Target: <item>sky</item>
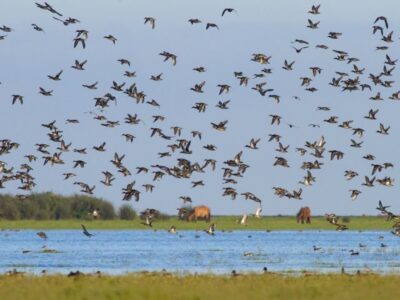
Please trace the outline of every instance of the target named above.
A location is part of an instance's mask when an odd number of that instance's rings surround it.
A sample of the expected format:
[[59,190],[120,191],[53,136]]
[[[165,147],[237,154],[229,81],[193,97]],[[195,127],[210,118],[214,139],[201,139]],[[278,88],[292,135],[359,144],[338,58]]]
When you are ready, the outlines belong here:
[[[81,23],[66,26],[53,19],[54,14],[37,8],[34,1],[1,0],[0,24],[13,28],[0,42],[0,139],[10,139],[21,144],[18,149],[0,156],[0,160],[16,170],[26,161],[25,154],[36,154],[39,159],[31,164],[36,185],[32,192],[48,191],[68,195],[81,192],[75,181],[82,181],[95,186],[94,195],[110,201],[117,207],[123,204],[121,189],[134,180],[141,193],[140,202],[130,201],[135,209],[155,208],[173,215],[182,204],[180,196],[191,196],[194,205],[208,205],[214,214],[234,214],[253,213],[259,205],[239,195],[249,191],[262,198],[263,215],[295,214],[301,206],[309,206],[314,214],[335,213],[339,215],[377,214],[376,207],[379,200],[399,212],[397,176],[400,125],[398,121],[399,103],[387,98],[398,89],[398,72],[384,79],[395,81],[392,88],[373,86],[367,75],[382,72],[386,53],[394,60],[398,52],[399,37],[395,29],[399,26],[396,16],[400,4],[396,1],[322,1],[319,16],[306,13],[316,1],[124,1],[54,1],[48,2],[65,17],[77,18]],[[167,175],[160,181],[152,182],[152,173],[136,175],[135,167],[159,164],[172,167],[182,157],[201,164],[207,157],[217,160],[217,170],[193,174],[191,179],[177,179]],[[51,154],[57,151],[58,143],[50,142],[47,136],[48,130],[40,125],[55,120],[65,139],[74,148],[87,148],[87,155],[70,152],[62,154],[64,165],[43,165],[42,155],[36,151],[35,143],[49,143]],[[358,58],[357,66],[365,69],[359,80],[372,86],[372,91],[344,92],[328,84],[338,71],[349,73],[351,78],[355,78],[352,65],[334,60],[334,49],[348,52],[349,56]],[[318,141],[322,135],[327,140],[322,170],[311,171],[317,180],[311,187],[304,187],[298,183],[306,172],[300,168],[303,162],[316,160],[310,155],[300,156],[294,149],[304,147],[305,141]],[[231,159],[242,150],[242,161],[250,166],[234,186],[239,193],[236,201],[223,196],[222,170],[224,161]],[[183,127],[181,138],[191,140],[192,155],[172,153],[171,157],[159,158],[158,153],[168,151],[167,145],[175,142],[175,137],[169,141],[150,136],[152,127],[162,128],[165,134],[172,135],[171,126]],[[361,186],[365,175],[371,177],[371,162],[361,157],[370,153],[376,156],[375,163],[393,162],[394,167],[377,174],[377,178],[389,176],[395,179],[394,187],[385,187],[376,183],[373,188]],[[146,100],[155,99],[162,107],[138,104],[121,92],[110,89],[113,81],[130,85],[134,83],[146,93]],[[385,34],[394,29],[393,43],[384,43],[379,34],[372,35],[372,26],[376,18],[382,15],[388,17],[389,27]],[[366,132],[362,139],[354,138],[352,131],[324,122],[331,116],[339,116],[339,122],[353,120],[353,127],[363,127]],[[282,98],[279,104],[251,89],[256,84],[264,81]],[[273,187],[283,187],[289,190],[303,188],[302,201],[274,196]],[[102,111],[94,107],[94,98],[109,92],[118,98],[116,103]],[[115,152],[126,155],[124,164],[133,175],[124,178],[110,162]],[[275,151],[277,143],[268,141],[268,134],[280,134],[284,145],[290,145],[289,152],[284,154]],[[72,46],[78,29],[90,31],[86,48]],[[114,128],[105,128],[92,118],[96,114],[105,115],[109,120],[121,122]],[[271,57],[270,64],[262,65],[250,60],[253,53],[263,53]],[[313,78],[312,85],[319,90],[314,93],[303,90],[300,78],[305,76]],[[7,182],[1,193],[21,194],[18,182]],[[136,127],[123,123],[127,113],[137,114],[142,121]],[[106,170],[114,174],[116,179],[110,188],[100,183]],[[234,71],[240,71],[250,78],[248,86],[244,88],[234,76]],[[291,168],[272,167],[276,156],[285,156]],[[177,55],[176,67],[159,55],[163,50]],[[294,39],[308,40],[310,47],[297,54],[292,47],[301,47]],[[328,151],[336,149],[345,153],[343,160],[330,160]],[[217,132],[210,124],[228,120],[227,131]],[[378,120],[373,121],[363,118],[371,108],[379,109]],[[258,151],[244,148],[251,138],[260,138]],[[88,61],[83,72],[71,68],[75,59]],[[344,178],[344,170],[356,170],[360,175],[349,182]],[[200,113],[191,108],[197,102],[207,102],[207,112]],[[391,127],[388,136],[376,133],[380,122]],[[76,158],[88,161],[84,169],[73,169],[73,162]],[[283,116],[280,126],[270,124],[270,113]],[[204,94],[195,93],[189,89],[204,80]],[[12,94],[24,95],[24,104],[11,104]],[[218,84],[230,84],[230,93],[219,95]],[[105,140],[107,151],[102,154],[91,149]],[[282,69],[284,60],[295,61],[293,72]],[[253,78],[264,68],[272,68],[272,73],[262,78]],[[307,19],[321,22],[317,30],[307,28]],[[156,17],[155,29],[144,23],[144,17]],[[218,102],[230,100],[229,109],[221,110],[215,106]],[[350,197],[349,189],[357,189],[362,192],[354,202]],[[53,91],[53,96],[45,97],[38,93],[40,87]],[[350,147],[351,138],[364,142],[360,149]],[[88,90],[81,86],[98,81],[98,90]],[[121,133],[130,133],[136,137],[132,143],[127,143]],[[343,32],[338,40],[328,39],[328,32]],[[316,66],[322,68],[321,74],[313,77],[309,68]],[[145,192],[142,185],[148,183],[156,185],[152,193]],[[190,136],[193,129],[203,132],[202,140]],[[206,186],[192,188],[191,181],[203,180]],[[61,80],[57,82],[46,78],[61,71]],[[212,152],[201,148],[207,144],[216,144],[217,150]],[[66,181],[62,175],[66,172],[75,172],[77,176]],[[109,34],[118,38],[115,45],[102,37]],[[165,121],[153,123],[153,115],[165,115]],[[219,29],[204,29],[207,22],[217,23]],[[164,79],[155,83],[149,77],[160,73]],[[189,18],[199,18],[203,23],[190,26]],[[369,100],[379,91],[385,101]],[[191,69],[203,65],[207,71],[199,74]],[[134,78],[122,76],[126,70],[137,72]],[[331,112],[316,111],[318,106],[330,106]],[[118,63],[121,57],[131,61],[130,67]],[[65,119],[79,119],[80,124],[66,124]],[[38,24],[45,32],[35,31],[30,24]],[[223,9],[228,7],[236,10],[221,16]],[[387,51],[377,51],[376,46],[390,46]],[[314,48],[318,44],[327,44],[328,50]],[[309,123],[320,124],[319,128],[310,128]]]

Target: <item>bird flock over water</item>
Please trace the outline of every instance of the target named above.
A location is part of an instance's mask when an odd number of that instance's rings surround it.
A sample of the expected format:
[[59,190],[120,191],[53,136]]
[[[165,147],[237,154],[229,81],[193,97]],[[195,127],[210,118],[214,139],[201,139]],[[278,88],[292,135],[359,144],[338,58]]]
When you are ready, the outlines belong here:
[[[98,92],[100,81],[86,82],[74,88],[88,90],[92,93],[93,109],[85,115],[87,120],[98,123],[98,136],[102,136],[101,130],[111,129],[120,134],[115,128],[129,128],[120,135],[126,142],[128,147],[136,142],[135,130],[146,130],[149,139],[159,139],[164,147],[156,155],[152,165],[127,165],[125,157],[133,154],[131,150],[125,153],[109,151],[110,142],[105,140],[93,145],[75,146],[64,133],[69,126],[77,126],[76,135],[85,128],[80,126],[82,120],[75,117],[57,121],[50,118],[38,125],[46,129],[47,141],[32,145],[32,152],[22,154],[20,166],[7,164],[7,154],[17,150],[22,142],[7,138],[0,140],[0,188],[7,190],[9,182],[18,182],[18,197],[22,199],[29,198],[30,193],[35,191],[36,182],[33,174],[38,169],[65,165],[66,171],[53,176],[62,176],[66,183],[78,187],[75,191],[94,196],[99,185],[112,189],[115,181],[125,181],[121,192],[121,201],[140,201],[144,194],[151,193],[165,177],[188,181],[188,190],[208,188],[204,179],[209,173],[221,171],[221,197],[233,200],[239,198],[254,201],[259,215],[262,202],[266,198],[291,199],[300,200],[304,199],[303,190],[311,189],[318,179],[316,175],[328,163],[334,163],[345,158],[348,148],[357,151],[371,170],[369,174],[360,174],[357,169],[343,169],[344,180],[352,182],[353,186],[349,191],[349,199],[355,201],[366,190],[378,185],[389,188],[394,185],[394,178],[386,174],[396,164],[363,151],[365,136],[373,140],[376,135],[385,136],[393,134],[380,109],[381,101],[400,101],[400,90],[396,90],[395,83],[392,79],[398,59],[390,56],[387,52],[395,41],[389,20],[382,15],[371,21],[371,33],[379,44],[376,48],[376,56],[384,60],[379,71],[369,73],[365,62],[352,55],[350,49],[336,49],[335,44],[346,32],[327,31],[325,40],[315,45],[303,38],[295,38],[289,45],[295,58],[287,58],[281,63],[267,53],[251,53],[246,59],[248,64],[257,65],[259,73],[249,75],[239,69],[215,86],[210,86],[207,81],[207,66],[201,66],[194,61],[192,71],[202,78],[185,89],[197,96],[199,100],[193,103],[183,102],[187,115],[201,114],[210,131],[219,132],[221,143],[232,121],[226,113],[220,120],[209,120],[207,113],[211,110],[225,112],[236,103],[223,97],[229,97],[232,89],[242,89],[248,91],[249,97],[266,99],[278,107],[283,101],[303,101],[303,96],[295,95],[289,100],[269,83],[275,73],[293,72],[306,51],[326,51],[339,66],[337,70],[327,70],[313,64],[301,72],[298,85],[307,94],[319,93],[320,85],[326,85],[334,92],[353,94],[357,97],[368,97],[372,107],[358,116],[359,111],[354,111],[354,119],[343,119],[334,113],[334,105],[315,107],[321,121],[307,124],[306,131],[327,126],[337,127],[336,134],[345,136],[348,141],[347,148],[330,148],[328,139],[322,135],[298,145],[289,145],[278,131],[280,127],[287,125],[289,129],[297,129],[295,124],[287,123],[285,115],[270,112],[267,136],[253,137],[239,149],[234,149],[235,154],[218,161],[214,156],[220,145],[207,143],[207,132],[189,128],[191,124],[166,126],[166,121],[175,122],[162,114],[164,101],[152,98],[151,91],[142,90],[139,83],[148,79],[156,84],[166,79],[165,71],[144,78],[134,70],[134,58],[122,57],[114,62],[122,67],[119,79],[114,79],[105,92]],[[273,144],[275,154],[267,152],[274,160],[269,172],[277,168],[290,170],[299,164],[305,175],[295,183],[285,182],[278,186],[273,186],[267,195],[260,196],[244,187],[236,188],[252,167],[247,161],[254,151],[259,151],[268,144]],[[36,13],[45,13],[56,25],[60,24],[66,32],[75,34],[70,44],[71,50],[83,55],[93,39],[90,28],[83,28],[84,21],[73,17],[67,17],[51,4],[36,2]],[[57,97],[56,83],[63,81],[63,76],[68,73],[78,76],[90,66],[90,57],[63,63],[66,67],[47,74],[48,86],[55,87],[37,86],[38,97]],[[235,18],[241,13],[234,8],[224,8],[219,14],[219,24],[190,17],[183,26],[203,26],[205,30],[223,34],[225,18]],[[109,168],[85,180],[80,178],[79,170],[86,168],[91,154],[101,153],[104,161],[109,161]],[[304,33],[309,34],[320,29],[324,11],[320,4],[315,4],[306,12]],[[183,53],[179,56],[171,51],[161,50],[155,59],[164,61],[169,72],[174,72]],[[108,114],[110,108],[124,101],[130,101],[132,108],[122,119],[112,119]],[[2,110],[8,110],[31,100],[23,94],[16,93],[9,96],[9,105],[2,94]],[[0,47],[13,35],[18,35],[11,24],[0,26]],[[143,24],[150,34],[159,28],[158,18],[143,15]],[[117,35],[105,32],[103,38],[109,47],[119,47],[120,40]],[[357,116],[377,125],[374,133],[359,126]],[[330,82],[321,83],[318,79],[324,71],[335,74]],[[144,105],[152,117],[142,116],[135,112],[135,106]],[[192,159],[193,153],[206,150],[207,156],[199,161]],[[185,204],[193,202],[190,193],[182,193],[179,199]],[[33,22],[32,30],[45,34],[47,29]],[[329,222],[341,229],[345,228],[334,218],[329,218]],[[287,159],[287,152],[298,153],[296,161]],[[75,159],[67,160],[72,152]],[[216,97],[215,104],[208,100]]]

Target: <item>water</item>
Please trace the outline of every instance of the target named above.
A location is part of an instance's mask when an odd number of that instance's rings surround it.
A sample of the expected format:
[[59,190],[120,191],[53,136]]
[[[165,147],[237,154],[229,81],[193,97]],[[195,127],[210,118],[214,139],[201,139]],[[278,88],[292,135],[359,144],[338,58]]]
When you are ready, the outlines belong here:
[[[124,274],[130,272],[167,270],[171,272],[186,273],[203,273],[228,274],[234,269],[239,272],[261,272],[264,266],[270,271],[283,272],[300,272],[305,270],[319,272],[339,272],[342,266],[349,272],[370,270],[379,273],[400,273],[400,239],[385,231],[367,231],[363,232],[349,231],[344,232],[326,231],[275,231],[271,232],[259,231],[241,231],[225,232],[217,231],[213,237],[201,231],[181,231],[174,235],[164,231],[120,230],[92,231],[95,236],[88,238],[77,230],[47,230],[48,241],[42,241],[33,229],[20,231],[1,231],[0,236],[0,274],[13,269],[38,274],[44,269],[51,273],[67,273],[71,271],[93,272],[98,270],[110,274]],[[49,249],[57,250],[59,253],[42,253],[44,244]],[[360,252],[357,256],[350,255],[350,249]],[[323,248],[318,251],[313,251],[313,245]],[[253,254],[245,257],[244,252],[250,252]],[[382,242],[388,247],[380,247]],[[367,247],[359,247],[360,243]],[[32,251],[24,254],[24,250]]]

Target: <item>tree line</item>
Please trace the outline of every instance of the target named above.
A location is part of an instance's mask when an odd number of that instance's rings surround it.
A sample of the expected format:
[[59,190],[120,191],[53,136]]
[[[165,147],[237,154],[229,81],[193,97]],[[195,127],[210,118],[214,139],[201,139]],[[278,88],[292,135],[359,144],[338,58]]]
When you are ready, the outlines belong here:
[[128,204],[123,205],[116,211],[112,203],[105,200],[84,195],[76,195],[66,196],[48,192],[44,193],[30,194],[27,198],[21,198],[8,194],[0,194],[0,219],[13,220],[24,220],[28,219],[41,220],[81,219],[89,219],[94,218],[92,214],[94,210],[99,211],[100,219],[107,220],[120,219],[129,220],[133,220],[137,215],[136,211]]

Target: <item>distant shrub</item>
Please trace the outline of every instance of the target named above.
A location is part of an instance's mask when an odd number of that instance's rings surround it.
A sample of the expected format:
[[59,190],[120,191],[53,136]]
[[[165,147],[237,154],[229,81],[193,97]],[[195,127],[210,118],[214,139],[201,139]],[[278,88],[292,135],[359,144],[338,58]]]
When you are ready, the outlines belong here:
[[99,205],[100,211],[100,218],[110,220],[114,219],[117,217],[115,211],[115,210],[112,204],[104,200],[101,200],[102,202],[100,206]]
[[172,217],[170,215],[160,212],[157,218],[159,220],[168,220]]
[[100,219],[108,220],[115,219],[116,215],[112,204],[104,200],[86,196],[82,195],[75,195],[72,200],[72,211],[75,216],[75,218],[80,219],[84,219],[88,218],[88,214],[94,211],[95,209],[99,211]]
[[342,222],[345,223],[350,223],[351,220],[350,217],[346,216],[344,217],[342,217]]
[[55,220],[66,219],[71,218],[72,214],[72,207],[65,201],[60,201],[59,205],[55,208],[54,212],[53,217]]
[[21,201],[19,208],[20,214],[20,218],[23,219],[34,219],[37,214],[38,210],[38,208],[35,204],[35,203],[29,200],[25,199]]
[[98,210],[100,215],[100,219],[115,219],[116,215],[113,205],[105,200],[83,195],[64,196],[55,194],[50,192],[45,193],[31,194],[27,199],[19,199],[10,195],[0,195],[0,219],[16,220],[21,219],[27,219],[46,220],[51,219],[55,220],[64,219],[84,219],[91,218],[91,214],[94,209]]
[[49,212],[45,210],[40,210],[40,212],[39,210],[35,216],[35,220],[46,220],[50,219]]
[[20,212],[19,210],[17,201],[11,197],[7,196],[2,199],[0,209],[0,218],[2,218],[10,220],[18,220],[20,217]]
[[121,220],[133,220],[136,218],[137,214],[135,210],[129,205],[127,204],[123,204],[119,209],[119,216]]

